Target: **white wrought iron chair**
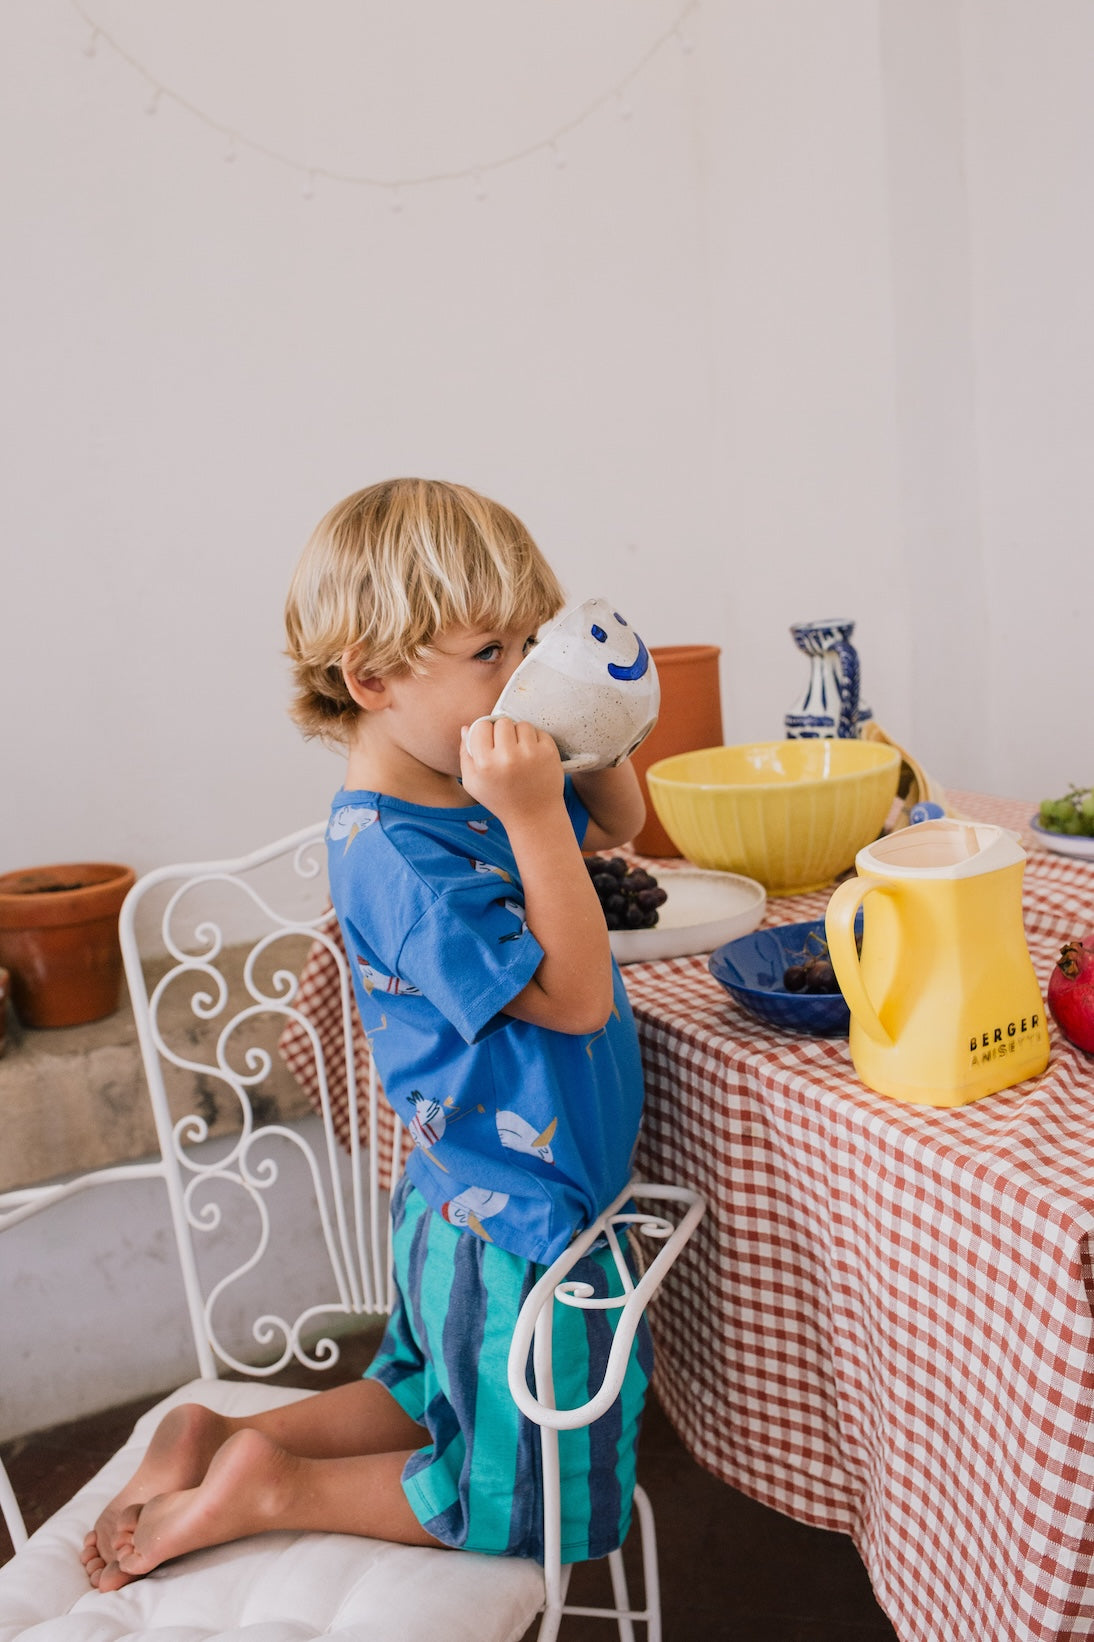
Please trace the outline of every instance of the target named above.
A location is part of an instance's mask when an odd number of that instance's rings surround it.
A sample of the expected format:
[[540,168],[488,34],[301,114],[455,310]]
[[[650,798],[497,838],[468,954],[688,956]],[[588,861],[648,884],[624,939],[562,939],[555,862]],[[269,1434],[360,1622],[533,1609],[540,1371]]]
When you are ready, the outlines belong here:
[[[540,1615],[538,1642],[552,1642],[564,1613],[597,1613],[616,1620],[621,1642],[633,1642],[638,1621],[652,1642],[661,1638],[653,1512],[641,1488],[634,1498],[644,1583],[642,1607],[631,1604],[621,1551],[610,1557],[612,1604],[602,1609],[565,1606],[569,1571],[559,1559],[558,1430],[590,1424],[615,1400],[639,1317],[705,1211],[692,1190],[635,1182],[540,1280],[523,1308],[508,1361],[514,1399],[542,1431],[546,1564],[402,1546],[332,1534],[267,1534],[186,1557],[110,1594],[91,1590],[77,1558],[84,1534],[131,1473],[166,1408],[198,1400],[229,1414],[247,1413],[307,1394],[263,1383],[289,1363],[329,1369],[339,1358],[338,1336],[391,1309],[386,1193],[401,1168],[405,1137],[382,1097],[357,1021],[348,967],[327,899],[322,826],[314,826],[241,859],[160,869],[139,880],[122,910],[120,936],[161,1154],[153,1161],[91,1172],[68,1183],[0,1194],[0,1231],[102,1182],[160,1178],[169,1200],[199,1374],[140,1419],[128,1443],[71,1501],[28,1540],[10,1482],[0,1466],[0,1503],[17,1551],[0,1573],[0,1641],[145,1642],[300,1642],[323,1635],[344,1642],[519,1642]],[[604,1386],[582,1408],[555,1409],[551,1370],[551,1320],[555,1304],[596,1305],[565,1274],[602,1231],[614,1248],[624,1287]],[[285,1194],[311,1193],[321,1259],[302,1299],[292,1296],[276,1225]],[[309,1092],[317,1115],[300,1125],[261,1122],[263,1086],[279,1053]],[[170,1039],[165,999],[185,987],[190,1030]],[[625,1234],[649,1245],[644,1273],[632,1282],[620,1250]],[[231,1132],[210,1140],[209,1111],[228,1102]],[[151,970],[141,958],[153,931],[166,953]],[[237,1251],[240,1222],[249,1241],[242,1258]],[[228,1232],[236,1236],[235,1253],[223,1252]],[[526,1384],[531,1351],[535,1396]]]

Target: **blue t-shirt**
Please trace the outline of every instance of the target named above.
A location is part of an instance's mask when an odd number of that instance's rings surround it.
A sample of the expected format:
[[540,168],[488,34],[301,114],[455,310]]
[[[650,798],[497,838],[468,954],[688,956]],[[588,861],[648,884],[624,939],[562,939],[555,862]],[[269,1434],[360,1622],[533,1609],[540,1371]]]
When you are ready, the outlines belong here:
[[[501,821],[483,807],[431,808],[365,791],[341,791],[333,801],[327,839],[331,891],[349,957],[361,1017],[386,1095],[416,1143],[406,1170],[427,1200],[445,1219],[532,1261],[547,1263],[627,1184],[644,1091],[636,1030],[621,976],[613,960],[614,1006],[606,1027],[596,1034],[572,1035],[521,1021],[500,1012],[529,983],[544,953],[527,926],[516,863]],[[580,843],[589,816],[567,779],[566,805]]]

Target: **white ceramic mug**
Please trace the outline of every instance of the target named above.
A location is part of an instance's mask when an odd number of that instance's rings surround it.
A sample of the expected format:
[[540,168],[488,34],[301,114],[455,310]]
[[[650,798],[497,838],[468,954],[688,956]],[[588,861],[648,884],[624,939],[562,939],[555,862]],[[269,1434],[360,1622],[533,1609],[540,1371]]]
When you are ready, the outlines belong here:
[[643,640],[606,599],[592,598],[564,613],[542,636],[511,676],[488,718],[530,722],[550,735],[557,744],[565,770],[584,771],[615,767],[641,744],[656,722],[661,695],[656,667]]

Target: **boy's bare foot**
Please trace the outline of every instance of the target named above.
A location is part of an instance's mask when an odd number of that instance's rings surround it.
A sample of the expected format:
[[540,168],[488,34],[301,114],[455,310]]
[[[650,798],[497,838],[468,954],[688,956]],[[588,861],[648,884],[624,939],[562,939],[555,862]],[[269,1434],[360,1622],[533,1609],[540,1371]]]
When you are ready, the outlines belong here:
[[120,1521],[130,1507],[139,1507],[156,1495],[196,1486],[203,1478],[216,1451],[224,1441],[230,1429],[225,1418],[198,1404],[183,1404],[167,1413],[156,1429],[144,1457],[130,1481],[105,1508],[86,1537],[80,1556],[91,1584],[104,1592],[119,1588],[137,1576],[120,1568],[114,1547]]
[[278,1526],[279,1514],[293,1494],[292,1475],[302,1463],[267,1436],[247,1428],[232,1435],[215,1453],[201,1481],[195,1486],[157,1495],[142,1505],[133,1503],[119,1514],[114,1544],[115,1556],[125,1579],[140,1578],[162,1563],[192,1551],[228,1542]]

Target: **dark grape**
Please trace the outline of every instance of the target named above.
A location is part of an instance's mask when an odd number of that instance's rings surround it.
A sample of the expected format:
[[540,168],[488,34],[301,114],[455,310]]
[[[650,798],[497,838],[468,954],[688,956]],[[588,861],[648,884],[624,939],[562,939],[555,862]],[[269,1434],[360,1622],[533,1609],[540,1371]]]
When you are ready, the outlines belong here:
[[808,967],[808,978],[806,984],[806,990],[812,993],[831,993],[838,990],[833,967],[828,959],[817,959],[812,961]]
[[826,994],[838,992],[839,987],[825,946],[823,951],[804,957],[802,961],[786,968],[783,975],[783,985],[786,990],[793,993]]
[[631,865],[624,857],[592,855],[585,858],[588,871],[601,903],[609,929],[653,928],[658,922],[658,909],[667,899],[667,894],[654,876],[642,868]]
[[653,912],[667,900],[667,892],[659,886],[640,889],[635,898],[645,912]]

